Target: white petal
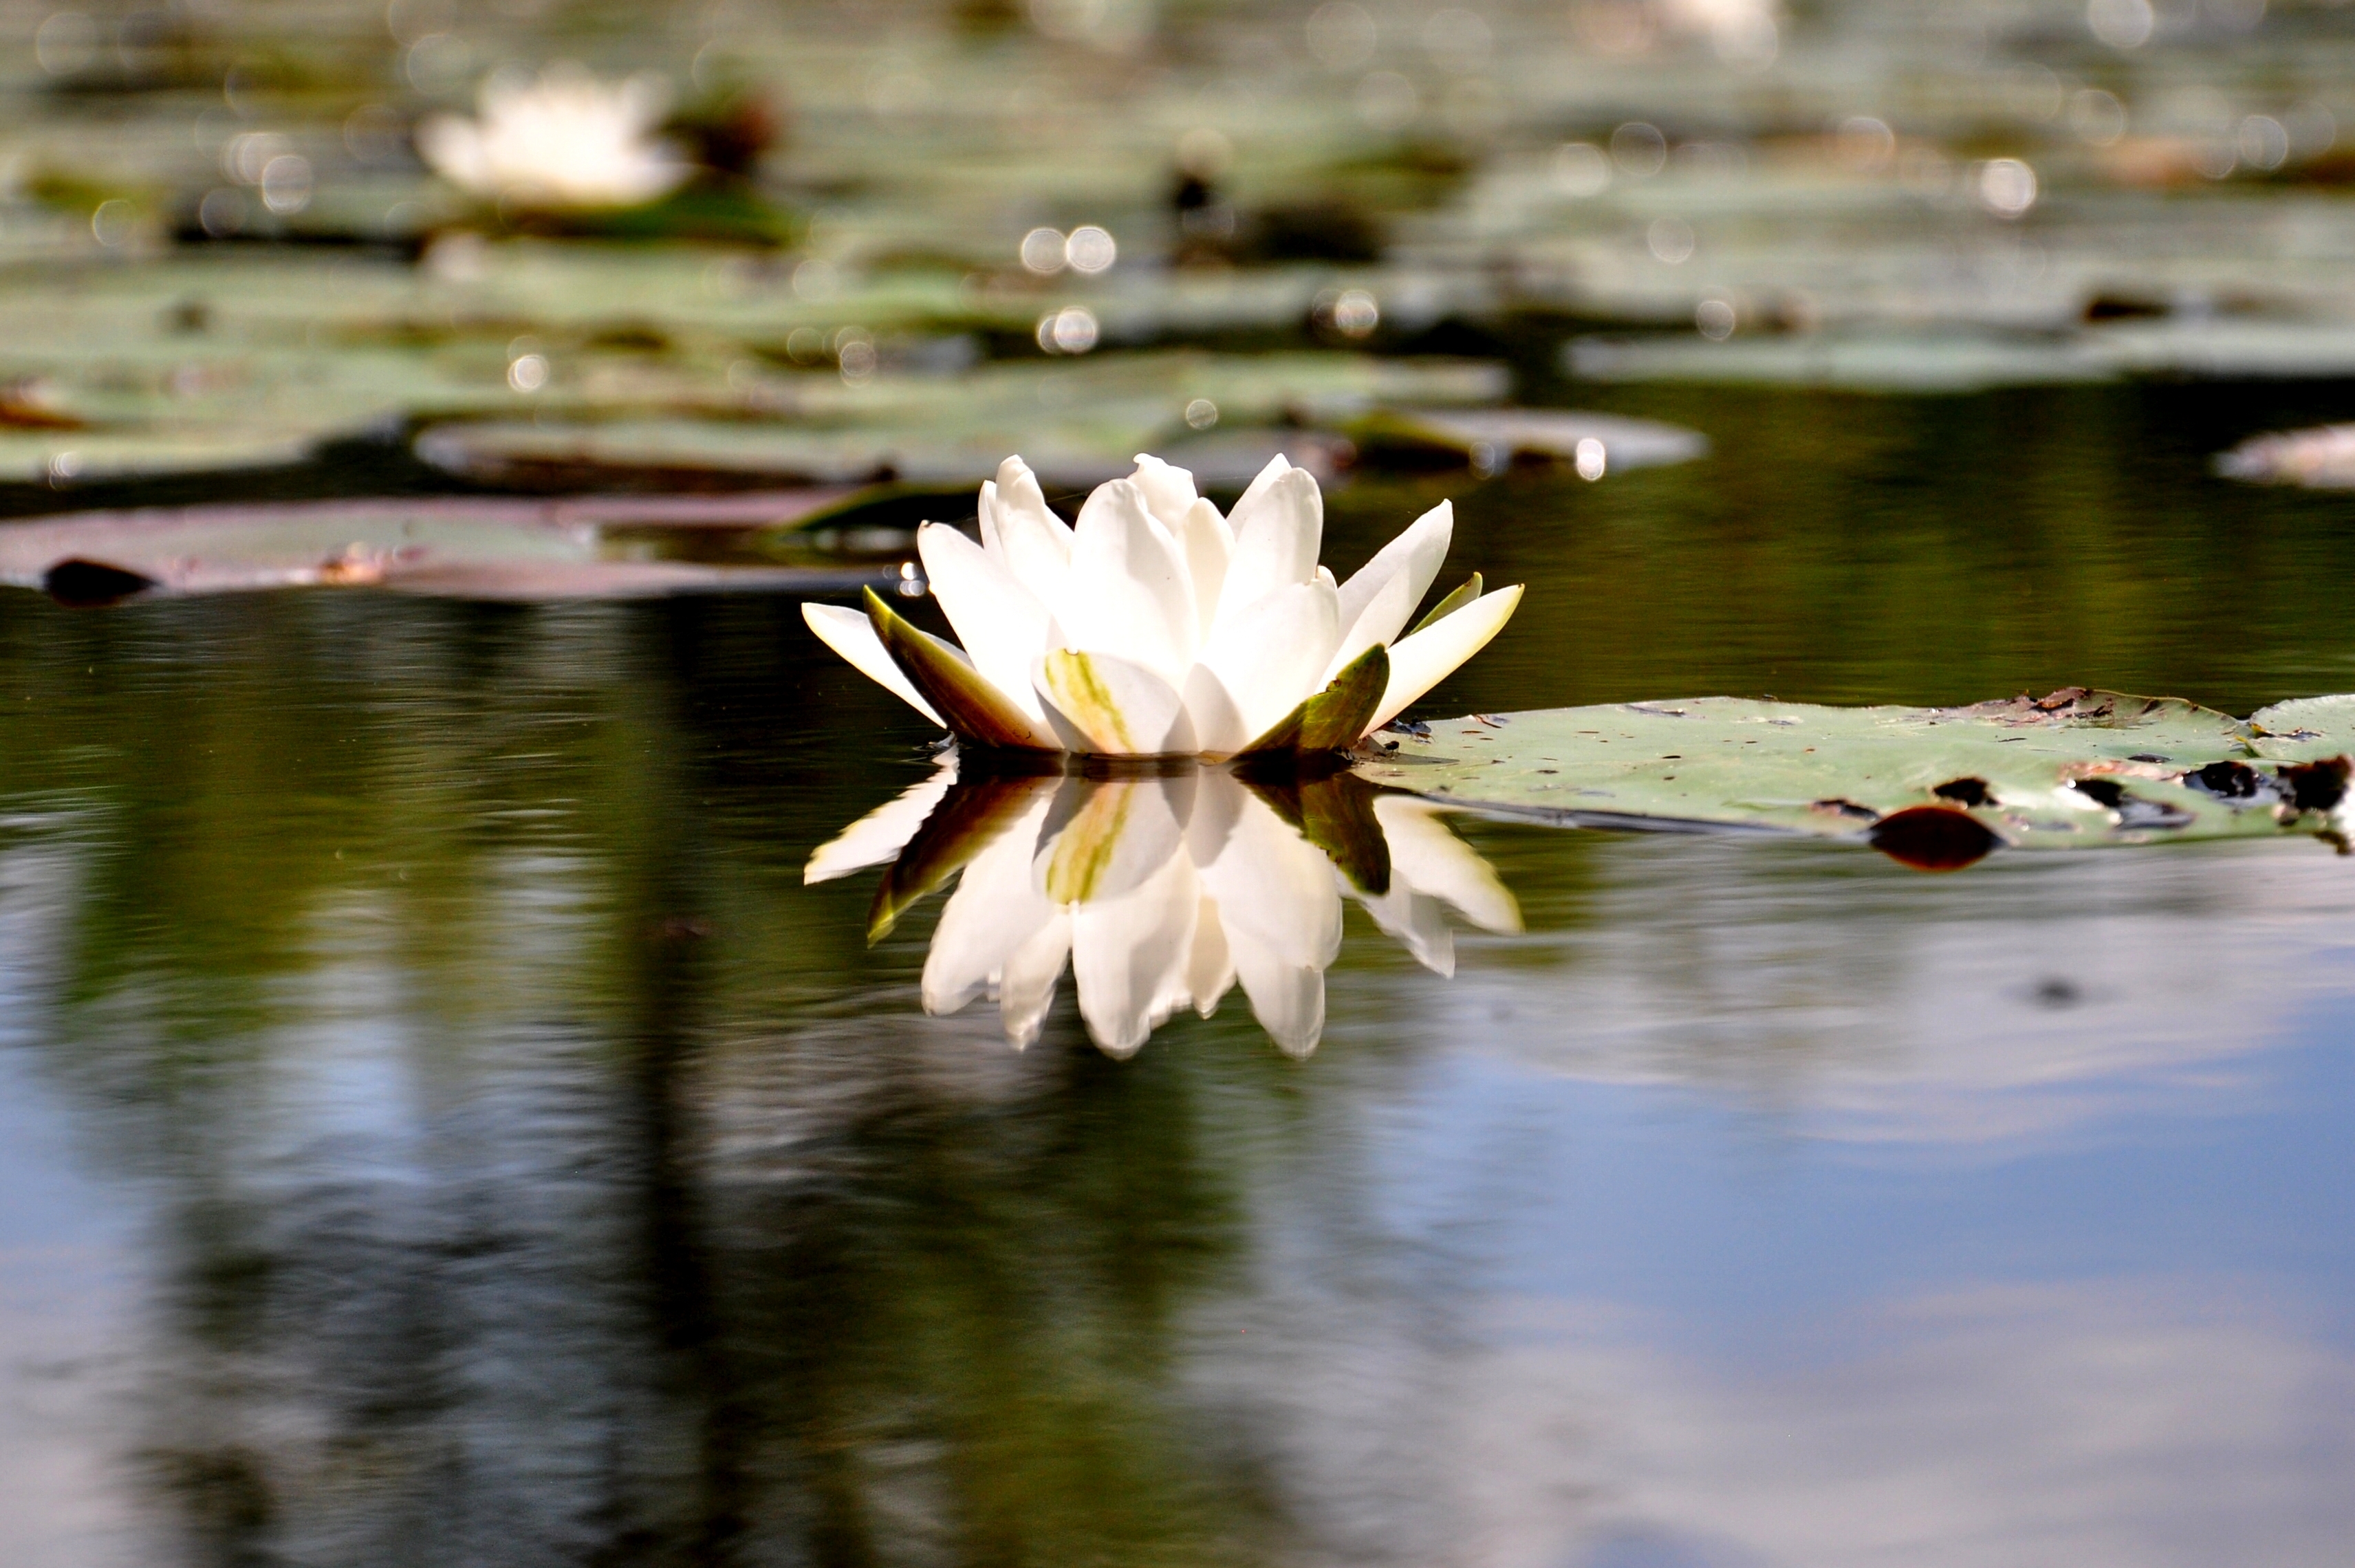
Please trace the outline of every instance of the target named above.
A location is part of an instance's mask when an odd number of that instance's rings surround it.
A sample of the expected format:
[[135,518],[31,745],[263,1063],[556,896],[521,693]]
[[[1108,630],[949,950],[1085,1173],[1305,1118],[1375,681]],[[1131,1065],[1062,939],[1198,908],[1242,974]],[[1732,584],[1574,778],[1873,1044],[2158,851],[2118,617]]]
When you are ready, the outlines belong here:
[[1041,603],[1055,607],[1066,583],[1073,545],[1073,530],[1048,508],[1037,478],[1018,456],[1007,458],[998,470],[992,498],[996,529],[1007,567]]
[[475,123],[453,114],[434,114],[418,126],[414,138],[422,159],[438,173],[468,192],[491,195],[496,188],[496,177],[491,169],[480,130]]
[[1199,783],[1187,822],[1188,852],[1198,867],[1208,867],[1218,860],[1245,811],[1264,804],[1228,771],[1208,767],[1198,773]]
[[1320,677],[1339,641],[1336,592],[1326,584],[1310,581],[1292,584],[1265,595],[1246,611],[1226,620],[1205,646],[1185,690],[1199,748],[1208,754],[1228,755],[1263,732],[1321,687]]
[[1346,626],[1339,643],[1327,666],[1318,685],[1330,681],[1339,671],[1373,646],[1389,642],[1403,624],[1421,594],[1406,571],[1392,572],[1363,607],[1354,624],[1349,624],[1348,605],[1339,605],[1338,614]]
[[1201,902],[1197,874],[1189,858],[1176,854],[1143,884],[1119,898],[1080,903],[1071,910],[1072,968],[1082,1014],[1092,1038],[1104,1051],[1116,1056],[1131,1055],[1176,1008],[1187,1004],[1186,967],[1193,948],[1194,928]]
[[1151,669],[1113,655],[1059,649],[1034,662],[1032,677],[1049,723],[1066,751],[1117,756],[1185,755],[1198,751],[1193,727],[1178,688]]
[[1071,916],[1059,909],[1047,925],[1018,944],[1007,959],[999,984],[1000,1019],[1008,1040],[1019,1051],[1036,1040],[1052,1003],[1055,988],[1070,955],[1071,937]]
[[1282,452],[1274,454],[1250,484],[1228,516],[1230,523],[1239,529],[1245,516],[1254,509],[1267,492],[1292,466]]
[[1218,859],[1200,875],[1203,888],[1217,902],[1222,930],[1236,973],[1264,1029],[1288,1052],[1300,1055],[1313,1050],[1322,1033],[1325,999],[1323,973],[1339,951],[1342,905],[1330,862],[1259,798],[1252,796]]
[[1337,956],[1341,936],[1341,904],[1329,859],[1256,796],[1252,796],[1218,859],[1203,870],[1205,889],[1219,901],[1228,941],[1241,964],[1246,949],[1266,950],[1285,965],[1324,968]]
[[952,751],[943,755],[933,773],[899,796],[862,816],[813,852],[805,869],[805,885],[824,882],[896,858],[956,781],[956,755]]
[[1199,496],[1191,472],[1170,464],[1156,457],[1140,453],[1135,459],[1138,466],[1131,478],[1143,494],[1149,511],[1175,538],[1181,533],[1186,517]]
[[1049,923],[1058,912],[1036,886],[1032,867],[1037,837],[1056,797],[1052,789],[1041,789],[1028,809],[964,865],[958,886],[943,909],[922,971],[921,994],[925,1010],[933,1014],[953,1013],[966,1005],[999,976],[1009,955]]
[[996,518],[996,487],[994,481],[985,480],[980,486],[976,505],[976,517],[982,549],[994,559],[1005,564],[1005,548],[999,535]]
[[946,729],[945,722],[916,689],[883,647],[866,614],[842,607],[805,602],[802,607],[805,622],[816,635],[858,670],[913,707],[933,723]]
[[1151,517],[1135,485],[1117,479],[1097,488],[1083,507],[1075,532],[1068,582],[1061,598],[1051,603],[1068,647],[1113,654],[1156,672],[1174,688],[1181,683],[1199,635],[1188,572],[1170,537]]
[[[1395,639],[1437,575],[1452,542],[1452,502],[1443,501],[1386,545],[1340,588],[1340,613],[1345,644],[1355,642],[1358,651]],[[1402,575],[1411,586],[1393,621],[1388,613],[1396,597],[1389,585]],[[1368,616],[1377,599],[1381,600],[1382,614]]]
[[1252,1006],[1254,1016],[1277,1046],[1290,1055],[1302,1058],[1312,1052],[1321,1039],[1326,1006],[1325,977],[1322,968],[1283,964],[1265,952],[1244,947],[1236,954],[1235,971]]
[[1236,981],[1236,970],[1219,916],[1216,900],[1206,896],[1201,899],[1197,915],[1193,945],[1185,968],[1186,984],[1191,1004],[1202,1019],[1213,1016],[1220,1000]]
[[918,548],[931,588],[978,673],[1032,720],[1043,721],[1043,713],[1031,682],[1032,666],[1047,645],[1050,616],[1047,608],[1004,567],[953,527],[930,522],[918,529]]
[[1381,895],[1355,894],[1364,909],[1380,929],[1399,941],[1423,967],[1445,978],[1455,974],[1454,938],[1438,900],[1416,893],[1403,882],[1394,880],[1389,891]]
[[1037,848],[1032,879],[1043,897],[1060,906],[1124,896],[1155,875],[1185,844],[1187,817],[1195,794],[1190,780],[1153,779],[1102,781],[1075,778],[1065,780],[1048,824],[1050,837]]
[[1380,728],[1479,651],[1504,626],[1519,602],[1523,588],[1514,585],[1467,603],[1436,623],[1391,645],[1391,679],[1368,731]]
[[1372,808],[1390,851],[1393,891],[1402,885],[1420,894],[1441,899],[1482,930],[1512,933],[1522,929],[1518,904],[1489,863],[1444,825],[1444,808],[1430,801],[1401,795],[1385,795],[1376,798]]
[[1199,635],[1206,639],[1213,623],[1234,548],[1233,531],[1212,502],[1198,498],[1185,513],[1178,538],[1185,553],[1196,602]]
[[1322,499],[1313,476],[1304,469],[1289,469],[1276,479],[1247,510],[1240,504],[1231,520],[1235,535],[1234,551],[1223,584],[1214,624],[1222,624],[1252,607],[1262,597],[1280,588],[1314,581],[1321,542]]

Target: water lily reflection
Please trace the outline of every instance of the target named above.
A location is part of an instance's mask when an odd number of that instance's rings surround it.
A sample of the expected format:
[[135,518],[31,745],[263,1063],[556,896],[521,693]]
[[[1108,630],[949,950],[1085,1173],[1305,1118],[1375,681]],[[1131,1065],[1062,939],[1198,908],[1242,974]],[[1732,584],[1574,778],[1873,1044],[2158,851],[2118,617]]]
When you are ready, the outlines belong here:
[[1286,1051],[1305,1055],[1317,1045],[1327,1016],[1324,973],[1338,954],[1346,895],[1435,974],[1453,974],[1455,947],[1444,908],[1486,931],[1518,930],[1518,906],[1489,866],[1441,822],[1443,808],[1419,797],[1384,792],[1348,773],[1268,779],[1227,768],[1176,763],[1152,773],[960,776],[954,753],[935,775],[856,823],[811,856],[805,880],[817,883],[889,860],[870,916],[870,937],[882,935],[908,907],[963,872],[940,918],[922,976],[922,1002],[930,1013],[954,1013],[986,994],[996,998],[1007,1038],[1018,1049],[1036,1040],[1067,965],[1091,1036],[1104,1051],[1124,1057],[1182,1008],[1209,1018],[1238,983],[1267,1033]]

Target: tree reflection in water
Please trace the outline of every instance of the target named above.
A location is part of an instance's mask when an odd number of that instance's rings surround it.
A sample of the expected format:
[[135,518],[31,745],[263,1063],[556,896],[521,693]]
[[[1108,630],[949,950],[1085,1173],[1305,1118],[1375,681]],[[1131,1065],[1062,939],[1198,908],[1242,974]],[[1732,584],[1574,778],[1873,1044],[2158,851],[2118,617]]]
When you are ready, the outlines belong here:
[[1263,774],[1180,761],[1147,770],[961,778],[954,755],[937,774],[857,823],[813,855],[805,879],[821,881],[890,859],[870,921],[870,935],[887,931],[909,904],[963,871],[933,937],[922,990],[928,1012],[954,1013],[986,992],[996,997],[1007,1039],[1020,1048],[1036,1040],[1067,965],[1091,1036],[1104,1051],[1125,1058],[1176,1011],[1189,1006],[1208,1019],[1238,982],[1267,1034],[1294,1055],[1313,1051],[1325,1028],[1325,972],[1339,953],[1343,895],[1353,897],[1430,970],[1453,973],[1453,945],[1443,906],[1492,933],[1519,929],[1518,906],[1490,868],[1441,823],[1442,808],[1418,797],[1386,793],[1338,769]]
[[[1220,1304],[1253,1288],[1257,1188],[1324,1115],[1265,1050],[1164,1051],[1116,1064],[1050,1019],[1041,1050],[1006,1051],[970,1021],[918,1016],[908,943],[863,947],[836,898],[801,885],[805,846],[856,812],[891,742],[829,709],[830,691],[777,684],[773,606],[484,612],[346,599],[194,604],[81,621],[38,605],[4,624],[25,720],[0,735],[16,807],[5,841],[21,1049],[68,1105],[91,1164],[144,1192],[139,1338],[121,1362],[131,1389],[112,1432],[121,1475],[154,1505],[161,1562],[346,1564],[986,1562],[1253,1563],[1286,1556],[1303,1530],[1254,1417],[1203,1392],[1191,1371]],[[1225,773],[1184,780],[941,782],[939,795],[1001,804],[981,820],[1045,828],[1093,895],[1183,881],[1170,846],[1228,842],[1265,859],[1217,885],[1234,972],[1250,990],[1263,961],[1302,1018],[1317,1013],[1339,905],[1331,844],[1352,891],[1442,968],[1447,936],[1421,888],[1508,919],[1511,901],[1444,830],[1341,783],[1246,786]],[[986,855],[1033,851],[960,808],[929,822],[886,879],[890,915],[953,866],[924,845],[965,844],[976,905]],[[1070,922],[1084,998],[1096,991],[1090,900]],[[1231,1011],[1202,1028],[1230,1040],[1256,1033]],[[1166,987],[1138,968],[1147,1015]]]

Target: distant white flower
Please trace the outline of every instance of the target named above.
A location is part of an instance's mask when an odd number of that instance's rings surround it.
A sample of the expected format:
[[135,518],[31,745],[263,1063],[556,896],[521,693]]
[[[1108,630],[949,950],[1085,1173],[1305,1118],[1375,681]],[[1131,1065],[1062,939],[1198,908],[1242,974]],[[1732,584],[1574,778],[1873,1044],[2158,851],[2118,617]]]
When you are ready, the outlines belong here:
[[[805,880],[821,882],[885,860],[895,861],[877,904],[879,934],[904,907],[961,869],[962,880],[941,914],[922,978],[926,1010],[952,1014],[986,993],[996,999],[1007,1039],[1018,1048],[1037,1039],[1066,965],[1074,975],[1082,1020],[1102,1050],[1125,1057],[1175,1012],[1189,1007],[1207,1019],[1239,982],[1262,1025],[1283,1050],[1301,1055],[1316,1048],[1325,1023],[1324,972],[1338,954],[1345,893],[1435,973],[1454,973],[1453,937],[1443,905],[1487,931],[1519,930],[1518,907],[1489,866],[1440,823],[1441,806],[1342,774],[1303,785],[1248,784],[1222,768],[1188,768],[1173,775],[1107,780],[1074,776],[981,777],[959,784],[954,757],[935,775],[858,822],[811,856]],[[1316,825],[1327,842],[1312,842],[1293,821]]]
[[477,120],[444,114],[423,123],[416,136],[421,155],[441,175],[474,195],[544,208],[613,208],[644,205],[670,192],[692,171],[676,151],[652,135],[666,111],[667,92],[658,78],[640,74],[617,83],[605,83],[577,66],[559,64],[535,79],[491,78],[481,90]]
[[1197,493],[1191,474],[1142,454],[1135,475],[1097,487],[1070,527],[1048,509],[1038,480],[1018,456],[979,491],[980,545],[946,525],[926,524],[917,542],[932,590],[963,643],[962,649],[914,629],[870,592],[866,612],[805,603],[809,626],[854,666],[967,741],[981,745],[1109,755],[1233,755],[1263,751],[1317,752],[1346,748],[1387,722],[1488,643],[1518,604],[1519,586],[1484,594],[1476,573],[1410,635],[1401,635],[1437,574],[1452,539],[1452,507],[1444,502],[1411,526],[1344,584],[1318,563],[1323,503],[1313,475],[1276,456],[1226,516]]

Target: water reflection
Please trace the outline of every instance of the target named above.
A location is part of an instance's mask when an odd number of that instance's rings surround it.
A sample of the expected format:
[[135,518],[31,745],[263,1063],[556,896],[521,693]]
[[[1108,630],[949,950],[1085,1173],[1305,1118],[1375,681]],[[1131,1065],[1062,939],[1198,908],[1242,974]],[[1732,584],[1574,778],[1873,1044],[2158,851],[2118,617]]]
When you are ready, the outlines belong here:
[[908,907],[962,871],[935,930],[921,987],[926,1011],[954,1014],[985,994],[996,999],[1007,1040],[1018,1049],[1036,1041],[1066,968],[1074,974],[1080,1011],[1096,1045],[1118,1058],[1132,1054],[1169,1017],[1189,1006],[1207,1019],[1239,982],[1263,1029],[1289,1054],[1313,1051],[1325,1029],[1325,973],[1338,955],[1346,895],[1435,974],[1453,975],[1455,948],[1444,909],[1489,932],[1518,931],[1518,906],[1489,865],[1448,830],[1433,802],[1381,791],[1349,773],[1267,776],[1188,763],[1145,773],[977,775],[952,753],[936,774],[849,827],[811,857],[805,880],[820,882],[890,860],[869,919],[870,937],[887,932]]

